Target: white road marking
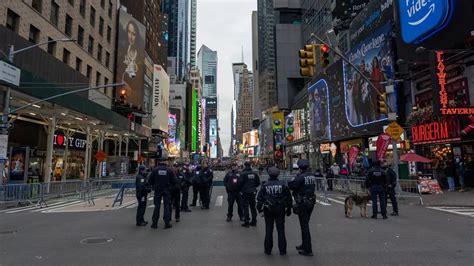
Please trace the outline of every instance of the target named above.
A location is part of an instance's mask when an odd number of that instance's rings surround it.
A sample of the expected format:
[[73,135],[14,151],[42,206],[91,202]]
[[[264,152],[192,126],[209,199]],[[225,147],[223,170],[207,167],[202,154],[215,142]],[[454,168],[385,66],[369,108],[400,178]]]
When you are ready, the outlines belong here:
[[48,211],[51,210],[59,209],[83,203],[85,202],[81,200],[77,200],[79,201],[75,201],[60,205],[49,207],[47,208],[39,209],[31,211],[32,212],[43,212],[43,213]]
[[334,199],[328,197],[328,200],[338,203],[344,205],[344,203],[345,202],[341,201]]
[[474,218],[474,208],[470,207],[427,207],[427,208],[444,212],[457,214]]
[[[27,206],[23,207],[13,208],[2,210],[1,209],[0,213],[13,213],[23,211],[33,210],[35,209],[42,208],[38,205],[34,205],[32,206]],[[48,207],[53,206],[59,205],[70,201],[59,201],[61,202],[56,202],[52,204],[48,204]]]
[[331,204],[320,200],[316,200],[317,203],[322,205],[325,206],[331,206]]
[[219,196],[217,196],[215,204],[215,206],[222,206],[223,204],[223,196],[221,195]]

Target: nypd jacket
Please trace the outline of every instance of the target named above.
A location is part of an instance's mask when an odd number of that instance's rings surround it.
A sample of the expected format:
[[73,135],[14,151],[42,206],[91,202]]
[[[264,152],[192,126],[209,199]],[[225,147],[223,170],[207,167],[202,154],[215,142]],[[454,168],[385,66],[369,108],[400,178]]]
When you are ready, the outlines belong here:
[[387,183],[387,175],[385,171],[383,169],[379,168],[373,168],[371,169],[370,169],[367,175],[366,184],[369,188],[375,185],[380,186],[386,187]]
[[198,185],[203,186],[210,186],[212,185],[213,177],[213,173],[211,169],[209,168],[202,168],[200,169],[195,171],[195,175],[194,175],[196,179],[195,180]]
[[140,174],[137,174],[136,179],[135,186],[136,184],[136,193],[139,194],[148,193],[150,188],[147,177],[144,176]]
[[175,186],[177,182],[176,177],[174,173],[169,167],[164,164],[161,164],[153,170],[149,177],[149,183],[155,191],[169,191]]
[[226,192],[239,192],[241,185],[240,186],[242,179],[241,181],[240,173],[237,171],[229,171],[224,178],[224,185],[226,189]]
[[288,183],[289,188],[293,191],[293,196],[294,194],[295,198],[311,198],[315,196],[316,182],[316,178],[314,174],[308,171],[307,171],[297,175],[293,180]]
[[290,191],[285,181],[281,181],[277,179],[271,179],[263,183],[258,193],[257,198],[257,211],[261,212],[265,203],[272,205],[272,207],[277,209],[292,208],[292,200],[291,196]]
[[257,189],[260,184],[260,180],[259,175],[250,168],[246,168],[241,172],[240,177],[241,178],[240,191],[243,193],[254,193],[258,190]]

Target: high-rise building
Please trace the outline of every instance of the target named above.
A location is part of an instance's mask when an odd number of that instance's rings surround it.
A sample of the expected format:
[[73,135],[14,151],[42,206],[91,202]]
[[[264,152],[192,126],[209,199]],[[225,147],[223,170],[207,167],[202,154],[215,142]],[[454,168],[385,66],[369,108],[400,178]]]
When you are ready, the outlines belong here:
[[241,82],[241,89],[239,94],[239,98],[237,102],[237,107],[236,114],[237,112],[236,121],[236,133],[235,137],[236,141],[239,145],[242,144],[243,133],[252,130],[252,124],[253,118],[252,95],[251,84],[253,83],[253,79],[251,79],[251,72],[248,71],[246,63],[243,67]]
[[217,52],[212,50],[205,45],[202,45],[198,53],[197,63],[197,67],[201,70],[201,74],[203,81],[203,97],[207,98],[210,97],[217,97]]
[[258,58],[258,12],[253,10],[252,15],[252,62],[254,79],[253,84],[253,95],[252,99],[253,103],[253,119],[260,119],[262,110],[259,95],[259,86],[258,82],[259,80],[258,71],[259,71],[258,67],[259,63]]
[[273,7],[273,0],[260,0],[258,3],[258,17],[257,21],[258,25],[258,45],[259,49],[258,58],[259,97],[261,105],[262,111],[264,111],[271,108],[277,104],[276,75],[275,41],[275,11]]
[[190,62],[191,66],[195,66],[196,64],[196,44],[197,38],[196,40],[197,28],[197,0],[191,0],[191,11],[190,18],[191,22],[190,41]]

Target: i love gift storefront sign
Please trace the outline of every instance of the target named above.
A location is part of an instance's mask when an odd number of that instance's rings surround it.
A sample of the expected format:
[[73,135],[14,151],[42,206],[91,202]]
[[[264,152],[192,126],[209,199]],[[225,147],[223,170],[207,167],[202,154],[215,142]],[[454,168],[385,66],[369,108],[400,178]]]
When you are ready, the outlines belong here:
[[85,150],[87,141],[86,140],[85,136],[83,136],[80,134],[75,134],[68,138],[61,132],[57,132],[54,136],[53,143],[55,147],[61,147],[65,148],[67,145],[70,149]]

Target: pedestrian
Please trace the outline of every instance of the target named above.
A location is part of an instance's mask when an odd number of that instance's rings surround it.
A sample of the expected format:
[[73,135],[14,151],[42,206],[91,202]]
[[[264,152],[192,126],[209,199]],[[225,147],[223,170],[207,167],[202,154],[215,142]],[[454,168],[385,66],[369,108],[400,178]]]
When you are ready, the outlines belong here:
[[372,203],[372,218],[377,220],[377,212],[378,208],[377,203],[377,196],[380,202],[381,211],[383,219],[387,219],[386,202],[387,175],[385,171],[381,167],[381,162],[377,160],[378,161],[374,161],[373,166],[368,172],[367,178],[366,180],[366,184],[370,191]]
[[447,160],[449,161],[444,161],[444,171],[448,181],[448,185],[449,187],[448,191],[454,191],[455,189],[455,180],[454,182],[455,171],[452,160]]
[[192,173],[189,168],[189,164],[187,162],[185,165],[181,167],[180,172],[181,176],[182,174],[184,178],[184,180],[181,185],[181,191],[182,195],[181,204],[181,211],[186,212],[191,212],[191,211],[188,206],[188,202],[189,190],[190,186],[192,186],[192,177],[193,177]]
[[163,201],[163,219],[165,223],[165,229],[171,228],[172,226],[170,223],[171,218],[170,203],[171,192],[172,188],[176,185],[176,178],[174,173],[172,169],[168,167],[166,162],[167,156],[165,155],[160,158],[160,162],[156,168],[151,172],[149,179],[149,183],[152,187],[154,191],[154,204],[155,206],[152,219],[152,223],[151,227],[154,229],[157,229],[158,222],[160,214],[160,209],[162,199]]
[[227,218],[227,222],[230,222],[232,220],[233,214],[234,203],[237,203],[237,208],[240,221],[244,221],[239,191],[240,174],[238,170],[238,165],[234,162],[231,167],[231,171],[228,172],[224,178],[224,185],[227,193],[228,209]]
[[265,221],[266,233],[265,232],[264,250],[265,254],[270,255],[273,247],[273,229],[276,224],[277,234],[278,232],[278,244],[280,255],[286,255],[287,251],[287,244],[285,234],[285,214],[289,216],[291,215],[292,199],[289,189],[285,181],[278,180],[279,170],[275,167],[268,168],[269,180],[262,184],[257,196],[257,209],[259,213],[263,213]]
[[465,188],[465,167],[464,163],[460,157],[458,157],[455,159],[456,165],[456,171],[459,177],[459,182],[461,187],[459,191],[460,192],[464,192]]
[[172,169],[176,177],[176,183],[171,189],[170,213],[170,217],[172,217],[173,209],[175,210],[175,220],[176,222],[180,222],[180,214],[181,192],[181,185],[184,181],[184,177],[179,171],[179,167],[180,167],[179,163],[175,162],[173,165],[173,169]]
[[136,196],[138,203],[136,217],[136,226],[145,226],[149,223],[148,222],[144,220],[144,216],[146,209],[148,193],[152,192],[151,191],[146,175],[146,168],[143,164],[138,167],[138,173],[136,177],[136,183],[135,181],[136,191]]
[[396,196],[396,192],[395,189],[397,185],[397,177],[395,172],[391,167],[391,165],[386,162],[385,161],[384,168],[382,168],[386,171],[387,177],[387,197],[391,199],[390,200],[392,205],[393,211],[390,216],[398,216],[398,204]]
[[[260,185],[260,179],[259,174],[252,170],[250,161],[246,161],[244,164],[245,167],[240,176],[242,181],[241,180],[240,188],[242,203],[244,219],[243,227],[256,226],[257,224],[256,198],[257,189]],[[252,215],[252,220],[250,220],[249,208]]]
[[201,200],[201,209],[209,209],[210,201],[210,195],[213,179],[213,172],[209,167],[207,163],[208,162],[203,162],[201,166],[201,170],[198,179],[199,196]]
[[331,171],[333,175],[333,178],[337,178],[339,176],[340,172],[340,168],[338,164],[336,163],[334,163],[330,168]]
[[311,237],[309,225],[310,218],[313,211],[316,200],[315,191],[317,179],[309,168],[309,160],[298,160],[298,166],[300,173],[293,180],[288,183],[288,185],[293,194],[296,204],[294,208],[294,213],[298,215],[301,229],[302,240],[302,244],[296,247],[300,255],[309,256],[313,256],[312,250]]
[[[201,165],[198,164],[194,170],[192,174],[192,179],[193,193],[193,197],[192,202],[190,206],[193,207],[195,207],[197,203],[199,192],[198,180],[201,173]],[[202,199],[199,200],[202,201]]]

